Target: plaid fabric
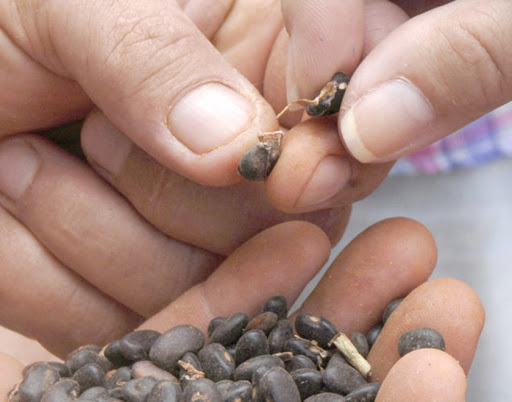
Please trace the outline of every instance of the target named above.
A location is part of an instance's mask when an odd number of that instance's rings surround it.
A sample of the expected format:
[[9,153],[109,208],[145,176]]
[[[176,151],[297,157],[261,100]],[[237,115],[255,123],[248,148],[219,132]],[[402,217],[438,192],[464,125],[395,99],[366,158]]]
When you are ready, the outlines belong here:
[[506,157],[512,157],[512,102],[510,102],[457,131],[451,135],[413,154],[399,159],[393,168],[390,174],[430,174],[449,171],[460,168],[471,168],[496,159]]

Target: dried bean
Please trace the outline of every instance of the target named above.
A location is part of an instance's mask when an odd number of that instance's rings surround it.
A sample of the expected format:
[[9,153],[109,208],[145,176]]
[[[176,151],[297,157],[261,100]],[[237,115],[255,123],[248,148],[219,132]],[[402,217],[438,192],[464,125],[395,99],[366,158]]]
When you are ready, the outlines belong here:
[[196,402],[200,401],[217,402],[222,402],[222,397],[216,386],[214,382],[208,379],[199,379],[190,383],[190,384],[184,391],[182,401],[185,402]]
[[235,344],[243,333],[245,328],[249,321],[248,315],[244,313],[236,313],[217,326],[210,336],[210,343],[219,343],[225,346]]
[[172,370],[176,368],[178,360],[187,352],[196,352],[202,348],[205,342],[205,338],[202,332],[198,329],[190,325],[181,325],[173,328],[159,336],[154,342],[149,354],[151,361],[161,368],[168,370]]
[[129,381],[121,388],[122,392],[122,399],[128,402],[144,402],[146,401],[154,386],[157,382],[157,380],[151,377],[145,377],[143,378],[133,379]]
[[212,319],[209,324],[207,330],[208,337],[211,337],[211,335],[213,332],[217,327],[219,325],[225,321],[226,319],[226,317],[217,317],[213,319]]
[[188,352],[179,360],[178,364],[180,365],[179,376],[180,381],[182,385],[183,389],[187,386],[189,382],[200,378],[204,378],[204,373],[202,370],[201,364],[197,356],[194,353]]
[[433,348],[443,350],[445,350],[445,342],[443,336],[437,331],[431,328],[423,327],[421,328],[417,328],[406,332],[401,335],[398,342],[398,351],[401,357],[402,356],[414,350],[425,348]]
[[154,342],[161,335],[159,332],[152,330],[140,330],[129,333],[119,340],[119,347],[120,351],[126,359],[133,361],[146,360],[149,358],[149,352]]
[[88,363],[80,368],[73,374],[72,378],[79,383],[80,387],[80,393],[87,389],[96,386],[105,386],[105,372],[102,367],[95,363]]
[[132,379],[132,370],[128,367],[121,367],[117,369],[110,371],[105,375],[105,380],[106,378],[105,384],[106,388],[113,388],[123,386],[127,382]]
[[329,355],[326,351],[309,340],[301,338],[290,338],[286,343],[284,347],[284,351],[289,351],[296,355],[304,355],[311,359],[316,365],[321,366],[326,359]]
[[320,392],[323,387],[323,380],[322,375],[319,370],[308,368],[304,368],[289,372],[295,382],[300,394],[302,400]]
[[232,380],[223,380],[216,382],[216,386],[219,391],[224,399],[226,398],[224,396],[228,389],[233,386],[235,382]]
[[68,367],[63,363],[59,362],[34,362],[24,367],[22,371],[23,376],[26,376],[28,372],[34,368],[35,367],[41,365],[48,365],[52,367],[59,375],[62,379],[63,378],[71,376],[71,374]]
[[340,354],[335,354],[330,360],[323,374],[323,379],[325,387],[329,391],[343,395],[345,395],[353,391],[366,383],[365,379],[360,372],[345,362],[345,360]]
[[41,398],[41,402],[66,402],[76,400],[79,394],[79,384],[75,381],[69,378],[65,378],[58,381],[48,388],[44,393]]
[[39,401],[46,390],[60,379],[60,377],[56,370],[50,364],[40,364],[28,370],[18,389],[18,394],[20,402],[39,402]]
[[370,349],[376,341],[381,332],[383,328],[383,324],[382,323],[378,323],[371,328],[367,334],[367,341]]
[[276,325],[272,330],[268,336],[269,349],[271,354],[278,353],[282,352],[285,344],[289,339],[293,337],[293,328],[291,323],[287,319],[283,319],[278,321]]
[[120,347],[120,340],[116,340],[106,345],[102,352],[105,357],[111,362],[114,368],[125,367],[123,366],[128,366],[133,362],[126,358],[122,353]]
[[345,402],[371,402],[375,401],[375,399],[380,388],[380,383],[370,383],[362,386],[353,391],[345,396]]
[[225,393],[223,393],[223,402],[250,402],[252,397],[252,384],[248,381],[236,381],[231,387],[227,389]]
[[246,179],[254,181],[263,181],[268,177],[278,160],[281,152],[281,133],[266,133],[259,136],[259,143],[254,146],[242,157],[238,166],[238,173]]
[[276,296],[268,299],[263,308],[263,313],[268,311],[273,312],[277,315],[280,320],[286,319],[288,314],[288,309],[287,300],[282,296]]
[[241,364],[236,368],[234,377],[235,381],[244,380],[252,381],[253,372],[259,367],[265,367],[267,370],[273,367],[278,366],[284,368],[284,362],[279,358],[275,356],[269,355],[262,355],[250,359]]
[[81,347],[80,347],[69,354],[66,358],[65,363],[69,369],[72,375],[79,369],[84,366],[90,363],[96,363],[102,368],[104,372],[108,372],[112,367],[111,362],[104,356],[100,354],[101,350],[102,349],[95,345],[86,345]]
[[344,94],[349,81],[349,77],[341,72],[335,74],[331,80],[322,88],[320,92],[306,107],[306,113],[311,116],[320,116],[333,114],[339,111]]
[[345,402],[345,398],[342,396],[338,394],[326,392],[325,392],[315,395],[314,395],[306,399],[304,402]]
[[208,378],[215,382],[227,379],[233,379],[235,370],[235,362],[231,355],[222,344],[212,343],[202,348],[198,353],[198,357],[202,368],[207,378]]
[[334,338],[339,331],[338,331],[333,324],[326,319],[312,314],[301,314],[296,317],[295,324],[295,328],[298,334],[303,338],[316,341],[320,347],[325,348],[329,347],[329,342]]
[[79,400],[97,400],[98,398],[99,397],[103,395],[107,395],[107,388],[100,386],[96,386],[88,389],[81,393],[78,399]]
[[164,380],[173,381],[177,383],[179,382],[175,376],[169,372],[160,368],[150,361],[146,360],[142,360],[133,364],[132,368],[132,372],[133,378],[153,377],[157,380]]
[[181,401],[182,391],[178,383],[170,381],[163,380],[157,382],[153,387],[146,401],[147,402],[177,402]]
[[315,369],[317,367],[316,366],[311,359],[303,355],[294,355],[286,364],[286,370],[290,372],[300,369],[307,368]]
[[399,298],[392,301],[392,302],[387,305],[383,313],[382,320],[383,323],[385,323],[389,317],[404,299],[405,298]]
[[355,332],[351,335],[350,339],[358,351],[362,356],[366,358],[369,352],[369,347],[367,339],[365,335],[359,332]]
[[251,330],[244,333],[239,339],[236,345],[235,354],[235,362],[236,366],[253,357],[261,355],[269,355],[269,347],[267,338],[264,332],[260,330]]
[[300,402],[301,399],[299,391],[291,375],[282,367],[274,367],[267,371],[258,383],[259,391],[265,401],[284,402]]
[[278,317],[276,313],[268,311],[260,314],[249,321],[245,329],[247,331],[257,329],[263,331],[267,336],[271,330],[275,327],[278,321]]

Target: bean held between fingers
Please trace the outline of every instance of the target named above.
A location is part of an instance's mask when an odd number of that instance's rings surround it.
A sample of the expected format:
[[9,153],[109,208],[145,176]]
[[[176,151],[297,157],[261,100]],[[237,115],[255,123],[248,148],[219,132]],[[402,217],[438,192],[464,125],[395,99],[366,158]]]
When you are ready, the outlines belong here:
[[[23,379],[9,395],[9,402],[51,402],[55,401],[136,402],[208,401],[242,402],[251,401],[374,401],[381,385],[367,382],[366,372],[356,365],[351,366],[352,352],[367,363],[363,356],[370,347],[364,334],[354,333],[350,338],[340,332],[325,318],[308,314],[300,314],[295,321],[296,336],[289,320],[279,318],[287,315],[287,309],[281,297],[269,299],[262,312],[251,320],[246,313],[237,313],[228,318],[214,318],[209,327],[209,343],[201,330],[189,325],[179,325],[163,333],[149,330],[132,332],[102,348],[95,345],[85,345],[70,353],[63,364],[58,362],[40,362],[29,365],[23,371]],[[405,333],[399,347],[440,347],[438,332],[428,328],[422,328]],[[335,342],[340,336],[344,342]]]
[[[252,181],[264,181],[270,174],[280,157],[283,132],[278,131],[274,132],[262,133],[258,136],[259,143],[254,146],[242,157],[238,166],[238,173],[243,177]],[[306,104],[306,114],[313,117],[331,115],[339,112],[342,100],[350,79],[345,73],[338,72],[333,77],[320,91],[313,99],[297,99],[291,102],[277,115],[277,120],[285,113],[297,104]]]

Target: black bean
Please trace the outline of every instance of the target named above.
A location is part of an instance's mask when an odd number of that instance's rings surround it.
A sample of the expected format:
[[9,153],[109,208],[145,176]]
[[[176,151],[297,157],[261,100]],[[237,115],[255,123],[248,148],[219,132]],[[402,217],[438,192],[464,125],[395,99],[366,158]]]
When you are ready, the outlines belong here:
[[233,386],[235,382],[232,380],[223,380],[216,382],[216,386],[219,391],[224,399],[226,398],[224,396],[228,389]]
[[336,335],[339,332],[333,324],[326,319],[312,314],[301,314],[296,317],[295,324],[295,328],[298,334],[303,338],[317,341],[319,346],[323,348],[327,348],[330,342]]
[[268,311],[273,312],[277,315],[280,320],[287,319],[288,309],[287,300],[282,296],[276,296],[267,300],[263,308],[263,313]]
[[285,344],[287,340],[293,337],[293,328],[291,323],[287,319],[283,319],[278,321],[276,325],[272,330],[268,336],[269,349],[271,354],[278,353],[282,352]]
[[96,400],[99,396],[103,395],[107,395],[107,389],[104,387],[100,386],[96,386],[88,389],[81,393],[78,399],[79,400]]
[[358,351],[362,356],[366,358],[369,352],[369,348],[368,341],[365,335],[359,332],[355,332],[351,335],[350,339]]
[[69,369],[72,375],[79,369],[85,365],[91,363],[96,363],[102,368],[104,372],[108,372],[112,368],[112,364],[107,358],[100,354],[101,350],[102,349],[95,345],[85,345],[71,352],[66,358],[65,363]]
[[245,329],[247,331],[257,329],[263,331],[267,336],[271,330],[275,327],[278,321],[278,317],[276,313],[272,312],[264,312],[250,320]]
[[182,391],[179,384],[171,381],[162,380],[156,383],[153,387],[146,401],[147,402],[177,402],[181,401]]
[[75,381],[69,378],[65,378],[56,382],[45,391],[41,398],[41,402],[66,402],[76,400],[79,394],[79,384]]
[[278,160],[281,152],[280,140],[271,138],[269,139],[264,139],[254,146],[242,157],[238,166],[238,173],[245,178],[252,181],[263,181],[268,177]]
[[226,317],[217,317],[213,319],[209,323],[207,331],[208,337],[211,337],[211,335],[218,325],[225,321],[226,319]]
[[131,368],[127,367],[121,367],[117,369],[110,371],[105,375],[106,381],[105,379],[105,384],[106,388],[111,388],[123,386],[127,382],[132,379],[132,372]]
[[345,362],[345,359],[339,354],[335,354],[330,360],[323,374],[323,379],[325,387],[328,391],[345,395],[353,391],[366,383],[366,380],[360,372]]
[[265,401],[281,402],[300,402],[301,399],[299,391],[291,375],[283,367],[274,367],[267,371],[258,383],[259,390]]
[[300,369],[306,368],[315,369],[316,367],[315,363],[309,358],[303,355],[295,355],[287,362],[286,363],[286,370],[290,372]]
[[127,382],[122,388],[122,399],[128,402],[144,402],[146,401],[154,386],[157,382],[157,380],[151,377],[145,377],[143,378],[133,379]]
[[103,349],[103,353],[106,358],[111,362],[114,368],[117,368],[125,366],[129,366],[132,362],[132,361],[126,358],[122,353],[120,349],[120,340],[115,340],[110,343]]
[[331,80],[323,87],[318,95],[306,106],[306,112],[311,116],[317,116],[328,115],[336,113],[339,111],[346,87],[349,81],[349,77],[342,73],[336,73]]
[[56,370],[50,364],[40,364],[28,370],[18,388],[18,394],[20,402],[39,402],[39,401],[46,390],[60,379],[60,377]]
[[381,332],[383,328],[383,324],[382,323],[378,323],[371,328],[367,334],[367,339],[370,350],[372,346],[373,346]]
[[392,302],[387,305],[383,313],[382,320],[383,323],[385,323],[389,317],[404,299],[405,298],[399,298],[392,301]]
[[378,392],[380,388],[380,383],[370,383],[362,386],[353,391],[345,396],[346,402],[371,402],[375,401]]
[[196,352],[203,347],[205,340],[203,333],[198,329],[190,325],[181,325],[171,329],[158,337],[153,344],[150,350],[150,360],[158,366],[169,371],[175,369],[178,361],[186,352]]
[[152,377],[157,380],[166,380],[170,381],[179,382],[175,376],[169,372],[157,366],[153,362],[146,360],[142,360],[137,362],[132,365],[132,374],[134,378]]
[[289,351],[296,355],[304,355],[311,359],[318,366],[322,365],[329,355],[325,350],[315,344],[311,341],[303,338],[290,338],[285,344],[284,351]]
[[24,367],[22,373],[24,377],[30,370],[39,365],[49,365],[53,368],[54,368],[61,378],[70,377],[71,375],[69,368],[63,363],[59,362],[47,361],[49,362],[35,362],[28,365]]
[[120,351],[126,359],[133,361],[146,360],[149,358],[149,352],[156,339],[161,335],[159,332],[152,330],[138,330],[130,333],[122,337],[119,341],[119,347]]
[[80,392],[82,392],[89,388],[96,386],[105,386],[105,372],[102,367],[95,363],[88,363],[80,368],[73,374],[72,378],[79,383],[80,387]]
[[295,382],[300,394],[302,401],[310,396],[318,393],[322,390],[323,386],[323,382],[322,375],[319,370],[308,368],[304,368],[289,372]]
[[214,402],[222,402],[222,397],[220,393],[217,389],[214,382],[208,379],[197,379],[199,380],[192,381],[189,385],[184,391],[182,401],[185,402],[197,402],[201,401]]
[[212,343],[202,348],[198,353],[198,357],[205,376],[215,382],[227,379],[233,379],[235,370],[235,363],[233,358],[223,345],[216,343]]
[[250,402],[252,397],[252,384],[248,381],[236,381],[231,387],[227,389],[225,393],[223,393],[223,398],[224,402]]
[[269,369],[273,367],[279,366],[284,368],[284,362],[279,358],[275,356],[269,355],[262,355],[250,359],[241,364],[236,368],[234,377],[235,381],[244,380],[251,381],[252,379],[253,373],[258,367],[263,366]]
[[225,346],[228,346],[232,344],[235,344],[243,333],[246,326],[249,321],[248,315],[244,313],[236,313],[217,326],[213,332],[210,337],[210,343],[219,343]]
[[310,397],[305,400],[304,402],[344,402],[345,400],[346,399],[342,396],[338,394],[326,392],[322,392],[324,393],[317,394]]
[[267,338],[264,332],[260,330],[251,330],[244,333],[239,339],[236,345],[235,354],[235,362],[236,366],[237,366],[250,358],[261,355],[269,355],[269,347],[268,343]]
[[401,357],[402,356],[414,350],[425,348],[433,348],[443,350],[445,350],[445,342],[443,336],[439,332],[431,328],[423,327],[421,328],[417,328],[406,332],[401,335],[398,342],[398,351]]
[[179,374],[179,379],[183,388],[183,389],[187,386],[189,381],[192,381],[198,378],[202,378],[201,375],[205,376],[202,370],[201,364],[197,356],[194,353],[188,352],[182,356],[179,363],[180,367]]

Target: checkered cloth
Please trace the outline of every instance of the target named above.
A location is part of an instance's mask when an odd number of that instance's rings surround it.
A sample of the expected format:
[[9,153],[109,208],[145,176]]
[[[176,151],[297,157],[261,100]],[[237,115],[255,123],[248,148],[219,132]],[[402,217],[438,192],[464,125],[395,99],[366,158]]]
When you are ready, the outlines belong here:
[[399,159],[393,168],[390,174],[431,174],[450,171],[460,168],[471,168],[496,159],[506,157],[512,157],[512,101],[477,120],[445,138],[413,154]]

